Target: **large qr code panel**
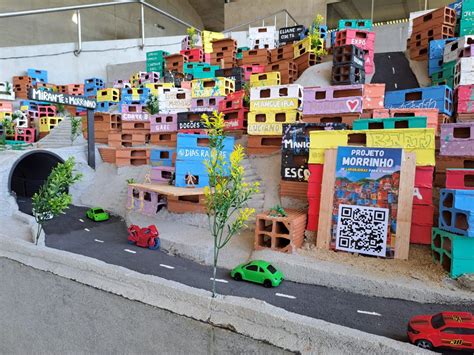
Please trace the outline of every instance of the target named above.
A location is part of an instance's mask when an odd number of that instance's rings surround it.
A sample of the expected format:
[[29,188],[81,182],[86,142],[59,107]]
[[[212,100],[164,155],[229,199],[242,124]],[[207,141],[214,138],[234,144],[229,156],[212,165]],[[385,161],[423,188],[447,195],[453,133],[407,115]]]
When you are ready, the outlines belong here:
[[345,251],[384,257],[386,256],[387,231],[388,225],[389,210],[385,208],[369,207],[353,205],[348,205],[340,204],[339,208],[336,239],[336,249]]

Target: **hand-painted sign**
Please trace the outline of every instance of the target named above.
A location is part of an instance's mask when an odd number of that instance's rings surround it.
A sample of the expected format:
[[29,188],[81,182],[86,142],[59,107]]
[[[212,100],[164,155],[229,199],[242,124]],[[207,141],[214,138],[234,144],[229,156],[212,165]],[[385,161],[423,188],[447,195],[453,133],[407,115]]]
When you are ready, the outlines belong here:
[[82,107],[88,109],[96,109],[97,105],[96,101],[82,96],[73,96],[65,94],[31,88],[28,93],[28,97],[30,100],[41,101],[59,104],[65,105],[72,106]]
[[305,27],[301,25],[297,25],[299,26],[285,27],[280,29],[279,32],[279,43],[282,44],[290,43],[301,39],[301,35],[305,32]]

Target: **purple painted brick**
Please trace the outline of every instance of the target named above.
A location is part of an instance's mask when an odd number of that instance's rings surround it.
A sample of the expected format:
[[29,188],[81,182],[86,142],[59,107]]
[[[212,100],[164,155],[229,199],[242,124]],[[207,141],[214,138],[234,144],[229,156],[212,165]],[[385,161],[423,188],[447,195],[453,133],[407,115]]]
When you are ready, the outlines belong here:
[[166,197],[157,193],[153,191],[128,185],[127,205],[127,209],[139,212],[145,215],[151,216],[155,215],[162,206],[166,205]]
[[451,156],[474,156],[474,122],[469,122],[465,123],[461,123],[441,124],[441,134],[440,141],[441,145],[440,150],[440,155]]
[[357,113],[362,113],[362,99],[363,85],[345,85],[343,86],[333,86],[324,88],[314,87],[308,87],[304,88],[303,95],[304,100],[303,111],[303,115],[322,114]]
[[137,104],[122,104],[122,113],[143,113],[143,105]]
[[152,183],[167,183],[172,177],[172,175],[175,171],[175,167],[165,166],[157,166],[151,168],[151,179]]
[[214,110],[218,111],[219,102],[223,101],[226,97],[224,96],[214,96],[216,97],[198,98],[193,98],[191,104],[191,111],[193,112],[197,112],[214,111]]
[[150,129],[152,133],[163,132],[177,132],[177,113],[171,113],[169,114],[159,114],[150,116]]

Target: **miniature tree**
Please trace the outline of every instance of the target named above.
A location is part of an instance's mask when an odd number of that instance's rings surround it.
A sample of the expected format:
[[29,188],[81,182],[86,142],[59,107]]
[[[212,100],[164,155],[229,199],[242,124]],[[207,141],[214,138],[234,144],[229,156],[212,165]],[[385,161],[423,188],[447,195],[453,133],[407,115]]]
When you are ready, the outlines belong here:
[[190,47],[191,49],[195,48],[198,42],[198,35],[197,30],[193,27],[191,27],[187,29],[187,35],[189,38]]
[[150,94],[146,102],[146,111],[150,113],[151,115],[155,115],[159,113],[159,105],[158,96]]
[[246,206],[252,195],[259,192],[259,182],[250,185],[243,181],[244,169],[241,164],[244,157],[243,146],[237,145],[229,158],[229,164],[226,160],[224,149],[224,141],[225,137],[223,132],[224,124],[223,114],[214,111],[212,117],[202,114],[202,120],[208,132],[210,151],[210,156],[205,162],[209,178],[209,186],[205,188],[205,201],[210,231],[214,241],[213,276],[212,297],[216,297],[216,276],[217,266],[220,250],[225,247],[232,237],[240,233],[242,229],[247,227],[246,223],[255,210]]
[[79,137],[82,132],[82,119],[79,117],[71,117],[71,144]]
[[319,13],[313,20],[309,33],[309,37],[311,41],[311,46],[313,49],[313,51],[317,57],[320,57],[326,55],[327,53],[326,49],[324,47],[324,40],[321,38],[320,27],[324,22],[324,18]]
[[72,201],[72,196],[68,193],[68,188],[83,176],[79,173],[75,174],[73,170],[75,162],[73,156],[63,163],[59,163],[55,168],[53,168],[44,185],[40,188],[38,192],[34,194],[32,198],[33,214],[38,225],[37,232],[34,243],[37,244],[45,222],[57,216],[69,207]]

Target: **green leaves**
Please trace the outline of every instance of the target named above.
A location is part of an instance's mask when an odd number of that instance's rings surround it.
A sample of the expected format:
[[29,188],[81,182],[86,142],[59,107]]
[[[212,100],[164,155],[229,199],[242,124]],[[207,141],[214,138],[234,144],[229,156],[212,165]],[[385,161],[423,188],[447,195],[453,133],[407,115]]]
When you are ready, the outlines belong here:
[[33,195],[32,199],[33,213],[37,223],[41,226],[36,237],[36,243],[40,235],[43,223],[48,220],[58,215],[68,208],[72,201],[72,197],[68,192],[68,188],[73,184],[81,179],[82,175],[81,173],[74,174],[74,166],[75,162],[73,156],[63,163],[58,164],[51,172],[45,183],[38,192]]
[[73,143],[79,136],[82,132],[82,119],[79,117],[71,117],[71,143]]

